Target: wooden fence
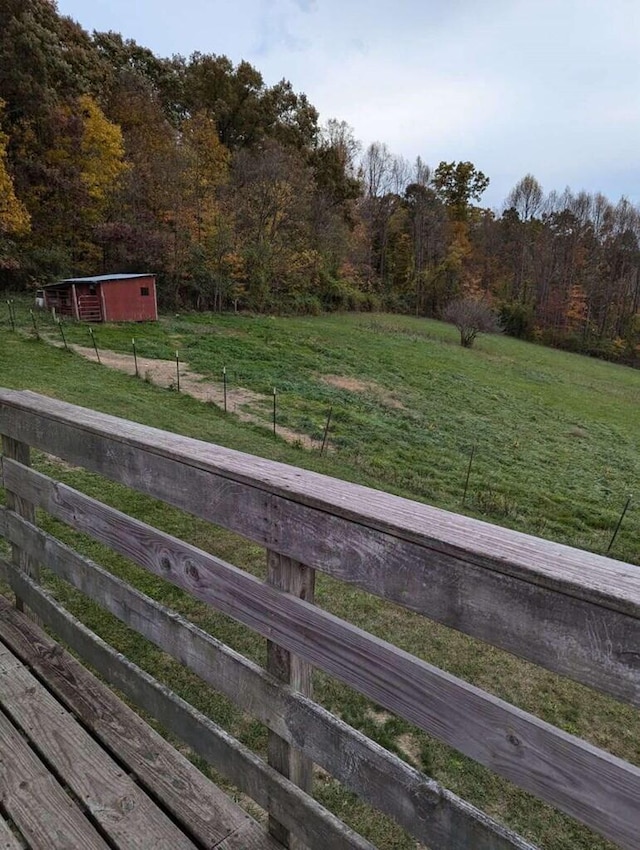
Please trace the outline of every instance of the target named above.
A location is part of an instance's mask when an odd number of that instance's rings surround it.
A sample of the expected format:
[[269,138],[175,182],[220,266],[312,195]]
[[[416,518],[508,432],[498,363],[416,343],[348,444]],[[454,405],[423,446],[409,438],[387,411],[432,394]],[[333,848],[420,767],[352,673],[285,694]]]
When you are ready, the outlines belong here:
[[[433,848],[502,850],[532,846],[312,701],[310,669],[317,667],[628,850],[640,848],[640,769],[334,616],[314,604],[314,575],[318,570],[633,705],[640,706],[640,569],[629,565],[524,535],[332,478],[158,430],[26,392],[0,391],[0,432],[3,442],[2,476],[7,507],[0,509],[0,535],[12,544],[12,557],[0,564],[18,599],[89,663],[268,812],[270,832],[285,844],[321,849],[372,847],[310,797],[313,763],[322,767],[371,805],[392,817],[416,839]],[[268,764],[89,631],[38,584],[38,565],[43,565],[179,661],[270,729]],[[29,446],[44,451],[235,532],[267,548],[267,582],[30,468]],[[83,532],[268,639],[268,670],[261,668],[34,525],[36,508]]]

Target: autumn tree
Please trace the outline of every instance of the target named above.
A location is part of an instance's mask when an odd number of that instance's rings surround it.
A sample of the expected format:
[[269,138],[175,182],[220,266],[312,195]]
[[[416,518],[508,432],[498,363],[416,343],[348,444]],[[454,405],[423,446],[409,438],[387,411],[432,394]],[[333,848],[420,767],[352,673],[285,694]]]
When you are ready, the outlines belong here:
[[35,184],[25,196],[34,221],[37,225],[40,244],[46,239],[64,243],[71,252],[71,261],[79,268],[90,270],[95,260],[95,246],[92,247],[92,228],[104,220],[109,202],[125,167],[123,142],[120,128],[109,121],[95,101],[88,95],[83,95],[78,99],[59,106],[53,113],[50,128],[50,143],[47,150],[41,152],[42,181]]
[[501,222],[503,259],[508,269],[508,281],[502,294],[506,302],[521,304],[514,312],[520,314],[524,305],[528,308],[531,302],[533,275],[533,268],[532,264],[536,241],[540,231],[540,218],[545,208],[545,197],[542,187],[533,175],[527,174],[514,187],[507,196]]
[[123,135],[119,126],[109,121],[93,98],[88,95],[82,95],[78,100],[76,111],[83,118],[81,131],[79,148],[76,153],[80,179],[86,188],[90,204],[84,208],[85,215],[89,217],[101,217],[122,173],[125,169]]
[[[30,216],[25,206],[16,196],[12,177],[9,172],[6,153],[9,136],[0,130],[0,270],[6,270],[16,268],[19,264],[18,254],[14,240],[27,234],[30,229]],[[5,103],[0,100],[0,118]]]
[[195,295],[196,307],[208,306],[218,309],[222,308],[230,281],[231,260],[229,256],[234,248],[230,222],[225,208],[220,199],[220,190],[227,182],[229,177],[230,153],[219,140],[214,119],[203,110],[183,122],[181,129],[180,159],[182,183],[180,190],[180,208],[177,212],[176,225],[182,231],[187,242],[189,280]]
[[118,125],[122,133],[127,169],[123,172],[106,221],[93,229],[101,249],[103,267],[119,271],[147,271],[152,268],[158,275],[158,292],[161,302],[172,296],[176,286],[175,270],[185,265],[188,251],[182,249],[177,228],[177,210],[179,206],[181,173],[179,149],[179,132],[167,115],[151,81],[135,69],[118,69],[113,77],[105,109],[111,121]]
[[[369,264],[376,272],[379,279],[379,290],[384,297],[393,301],[394,279],[397,270],[397,245],[391,246],[393,230],[399,237],[398,218],[404,217],[402,197],[410,178],[410,169],[404,158],[393,155],[385,144],[375,141],[366,150],[360,163],[359,174],[363,189],[363,195],[359,207],[359,213],[369,234]],[[391,250],[395,252],[396,256],[391,263]]]
[[437,277],[436,270],[442,262],[446,251],[446,231],[447,221],[446,210],[431,184],[431,174],[418,158],[414,171],[415,181],[409,184],[405,190],[404,201],[408,214],[408,223],[410,230],[410,243],[412,254],[411,279],[415,295],[415,314],[429,313],[433,315],[437,314],[439,298],[433,296]]
[[364,188],[365,197],[382,197],[392,191],[393,156],[385,143],[373,142],[367,149],[363,157],[360,167],[361,178]]
[[8,128],[31,125],[43,129],[52,108],[69,99],[76,98],[83,94],[96,94],[104,83],[106,69],[93,47],[90,36],[75,22],[58,14],[54,3],[49,0],[4,0],[0,5],[0,89],[7,104]]
[[247,62],[240,62],[236,68],[228,57],[196,52],[190,58],[185,67],[184,88],[184,100],[188,111],[193,113],[207,109],[215,118],[220,141],[230,150],[259,142],[263,136],[263,121],[261,111],[261,99],[264,88],[264,82],[261,74]]
[[360,144],[354,137],[352,128],[344,122],[331,119],[321,131],[309,154],[309,163],[313,171],[315,183],[318,191],[324,193],[330,206],[341,210],[348,221],[352,208],[349,203],[360,196],[361,184],[358,178],[356,158],[360,150]]
[[500,214],[479,206],[489,179],[470,162],[442,161],[434,170],[419,158],[412,168],[381,141],[370,145],[363,154],[347,123],[334,120],[319,128],[317,110],[285,79],[268,86],[257,68],[213,53],[164,58],[116,32],[89,34],[69,18],[59,15],[53,0],[5,0],[0,6],[0,90],[6,102],[0,148],[0,258],[4,287],[96,270],[156,272],[161,303],[221,309],[233,301],[258,310],[294,310],[370,306],[440,316],[449,303],[472,299],[495,304],[507,332],[637,364],[640,305],[640,210],[626,198],[614,203],[600,194],[567,190],[544,192],[533,174],[526,174],[510,191]]
[[229,203],[233,210],[237,236],[244,259],[246,300],[254,309],[277,309],[279,303],[285,308],[296,300],[301,301],[317,286],[322,258],[309,245],[309,211],[313,187],[311,171],[296,152],[284,148],[276,142],[269,142],[259,150],[237,152],[233,161]]
[[338,307],[347,305],[349,296],[345,291],[351,287],[351,281],[344,287],[339,282],[340,270],[349,252],[350,239],[358,218],[356,204],[361,192],[361,185],[357,175],[357,158],[360,148],[351,128],[344,122],[330,120],[322,129],[307,157],[312,179],[309,205],[309,234],[310,246],[321,256],[321,272],[322,282],[317,292],[325,307]]
[[[20,270],[13,276],[13,285],[23,284],[30,278],[42,279],[68,271],[75,257],[80,263],[90,240],[89,226],[83,214],[86,200],[93,210],[97,201],[81,178],[82,132],[85,124],[83,98],[90,97],[100,109],[95,96],[105,81],[105,67],[93,47],[90,36],[77,24],[68,18],[58,15],[55,4],[46,0],[8,0],[0,6],[0,89],[7,102],[5,127],[9,135],[7,157],[16,192],[31,216],[32,232],[20,242]],[[85,178],[90,179],[90,168],[85,157]]]

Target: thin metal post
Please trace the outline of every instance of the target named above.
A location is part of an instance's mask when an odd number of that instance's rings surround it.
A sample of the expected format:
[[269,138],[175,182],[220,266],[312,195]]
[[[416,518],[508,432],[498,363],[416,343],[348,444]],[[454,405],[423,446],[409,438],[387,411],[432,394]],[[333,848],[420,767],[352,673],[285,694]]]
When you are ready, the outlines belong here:
[[96,340],[94,335],[93,330],[90,326],[89,328],[89,332],[91,336],[98,363],[101,364],[101,362],[99,354]]
[[330,424],[331,420],[333,407],[331,405],[328,415],[325,426],[321,448],[320,453],[322,455],[324,451],[328,434]]
[[179,353],[180,352],[176,351],[176,367],[177,387],[177,391],[180,392],[180,376],[179,367],[180,363],[179,358]]
[[135,369],[135,377],[139,377],[137,357],[136,346],[135,338],[132,338],[132,345],[134,361]]
[[630,494],[627,500],[617,524],[617,525],[607,548],[606,552],[608,555],[614,543],[632,499],[632,494]]
[[472,465],[476,447],[476,443],[472,447],[469,460],[465,482],[463,496],[462,501],[462,505],[464,505],[466,500]]
[[58,324],[61,334],[65,349],[65,350],[69,351],[68,347],[63,328],[62,321],[58,319]]
[[227,381],[226,366],[223,366],[223,398],[224,412],[227,413]]
[[274,386],[273,391],[273,431],[274,437],[276,434],[276,412],[277,408],[276,399],[276,389]]

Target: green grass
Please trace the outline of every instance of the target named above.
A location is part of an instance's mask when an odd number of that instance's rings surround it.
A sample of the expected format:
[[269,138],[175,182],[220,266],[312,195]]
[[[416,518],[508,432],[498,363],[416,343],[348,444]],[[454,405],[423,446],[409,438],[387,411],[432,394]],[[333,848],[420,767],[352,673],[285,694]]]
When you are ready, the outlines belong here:
[[[482,337],[471,352],[457,345],[457,332],[450,326],[407,317],[367,315],[303,319],[250,318],[230,316],[188,315],[134,328],[140,356],[172,358],[177,348],[193,370],[219,382],[223,364],[227,366],[229,382],[266,394],[277,386],[280,423],[320,440],[329,407],[333,406],[331,438],[339,463],[338,474],[459,512],[470,450],[476,446],[465,511],[511,527],[596,551],[605,551],[619,515],[640,474],[638,415],[640,411],[640,373],[626,368],[499,337]],[[634,562],[640,557],[635,534],[640,518],[640,500],[632,504],[612,554]],[[96,327],[99,346],[130,353],[132,325]],[[375,384],[368,392],[354,392],[322,382],[322,375],[346,376]],[[89,344],[87,328],[70,324],[66,335],[75,342]],[[263,407],[265,429],[269,426],[270,407]],[[308,455],[302,463],[323,467]],[[260,440],[256,438],[256,453],[265,453]],[[336,464],[324,464],[332,472]]]
[[[10,331],[0,317],[0,385],[30,389],[163,428],[374,486],[524,531],[601,552],[606,550],[621,510],[640,473],[640,372],[499,337],[481,337],[472,351],[459,347],[455,330],[439,323],[399,316],[357,315],[296,319],[237,316],[188,315],[167,317],[155,325],[95,327],[99,346],[129,352],[133,333],[141,356],[173,357],[177,348],[193,370],[218,381],[224,364],[231,383],[267,394],[277,385],[281,423],[320,440],[328,408],[333,405],[332,451],[324,456],[286,443],[269,434],[269,411],[264,407],[264,427],[242,424],[214,407],[109,370]],[[640,764],[640,721],[638,712],[471,639],[320,576],[317,601],[327,609],[587,740]],[[380,715],[367,700],[324,675],[316,675],[317,698],[349,722],[439,779],[442,783],[550,850],[609,847],[589,832],[402,721]],[[52,581],[59,596],[95,630],[259,751],[264,751],[266,732],[173,662],[61,584]],[[261,576],[265,570],[262,550],[219,529],[91,475],[37,457],[37,464],[69,483]],[[264,647],[243,629],[156,578],[45,517],[48,528],[155,597],[179,609],[204,628],[256,660],[264,662]],[[332,780],[318,778],[317,796],[383,848],[409,848],[415,845],[384,818],[374,817]],[[638,564],[639,506],[632,502],[611,554]],[[366,382],[366,392],[343,390],[321,379],[329,374]],[[90,341],[85,325],[66,324],[67,339],[87,345]],[[461,503],[470,450],[476,446],[465,509]],[[28,338],[30,318],[24,303],[18,303],[18,323]]]

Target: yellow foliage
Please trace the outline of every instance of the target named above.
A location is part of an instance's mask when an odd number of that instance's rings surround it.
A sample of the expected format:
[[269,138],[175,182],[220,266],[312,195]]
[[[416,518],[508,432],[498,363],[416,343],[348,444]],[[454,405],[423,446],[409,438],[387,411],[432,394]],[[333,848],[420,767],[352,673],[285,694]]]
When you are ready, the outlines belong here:
[[450,232],[451,236],[447,251],[446,257],[444,261],[448,269],[459,273],[462,269],[464,263],[472,253],[472,246],[470,241],[468,228],[465,222],[454,221],[450,223]]
[[[8,141],[8,136],[0,130],[0,236],[21,236],[30,231],[30,217],[25,205],[16,197],[12,178],[8,171],[6,153]],[[0,114],[4,106],[4,102],[0,100]]]
[[[99,215],[126,166],[122,133],[119,127],[109,121],[95,101],[88,95],[83,95],[71,105],[66,105],[60,108],[57,137],[54,145],[46,152],[46,160],[48,164],[62,170],[80,181],[85,187],[92,205],[82,213],[89,218]],[[79,130],[77,122],[81,118]]]
[[230,155],[226,147],[220,142],[214,120],[204,112],[199,112],[184,122],[181,133],[181,150],[184,166],[180,217],[183,227],[191,233],[193,239],[201,244],[208,238],[214,236],[220,228],[221,211],[217,199],[217,190],[228,180]]
[[96,103],[89,95],[84,95],[79,98],[79,105],[84,119],[80,149],[81,161],[81,179],[86,186],[90,197],[100,205],[105,202],[125,168],[123,139],[120,127],[110,122]]
[[294,275],[303,276],[307,279],[315,280],[318,276],[322,265],[322,257],[320,253],[313,249],[307,248],[300,251],[292,251],[288,253],[288,261],[289,271]]
[[227,181],[230,157],[229,151],[219,140],[215,121],[205,113],[200,112],[184,122],[182,129],[182,140],[190,161],[188,171],[195,188],[202,190],[214,189]]
[[230,277],[236,282],[245,281],[247,272],[246,269],[246,263],[242,255],[236,252],[232,252],[227,255],[226,259],[229,269]]

